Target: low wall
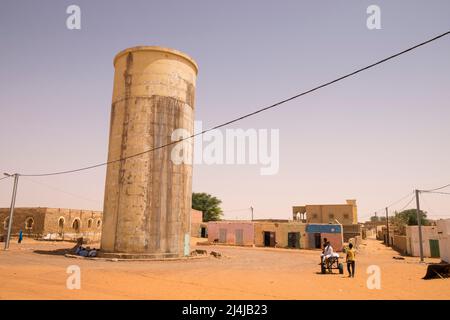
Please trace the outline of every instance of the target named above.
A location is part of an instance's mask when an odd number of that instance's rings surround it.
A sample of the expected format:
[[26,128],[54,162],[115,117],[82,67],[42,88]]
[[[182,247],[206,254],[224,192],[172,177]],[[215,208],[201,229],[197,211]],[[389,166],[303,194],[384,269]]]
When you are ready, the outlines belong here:
[[407,237],[402,235],[394,235],[394,239],[393,248],[403,255],[406,255],[408,250],[407,251],[407,246],[408,240],[407,242]]
[[[408,253],[412,256],[420,256],[420,246],[419,237],[418,226],[406,226],[406,235],[408,239],[409,244],[407,246]],[[422,226],[422,244],[424,257],[429,257],[431,256],[429,240],[438,240],[438,234],[436,226]]]

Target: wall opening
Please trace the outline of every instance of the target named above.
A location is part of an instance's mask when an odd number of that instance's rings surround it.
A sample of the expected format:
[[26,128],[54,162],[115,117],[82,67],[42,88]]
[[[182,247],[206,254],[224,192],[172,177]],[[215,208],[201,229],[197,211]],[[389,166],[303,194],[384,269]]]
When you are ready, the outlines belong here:
[[315,233],[314,236],[315,248],[319,249],[322,248],[321,238],[321,234],[319,233]]
[[75,219],[73,222],[72,227],[74,231],[78,233],[80,230],[80,221],[79,219]]
[[269,247],[275,247],[275,232],[268,232],[264,231],[264,246]]
[[289,232],[288,235],[288,247],[291,248],[300,248],[300,233],[298,232]]
[[32,230],[33,228],[34,223],[34,219],[32,217],[28,217],[25,222],[25,229],[28,230]]
[[58,221],[58,231],[61,235],[63,233],[65,221],[63,217],[60,217]]

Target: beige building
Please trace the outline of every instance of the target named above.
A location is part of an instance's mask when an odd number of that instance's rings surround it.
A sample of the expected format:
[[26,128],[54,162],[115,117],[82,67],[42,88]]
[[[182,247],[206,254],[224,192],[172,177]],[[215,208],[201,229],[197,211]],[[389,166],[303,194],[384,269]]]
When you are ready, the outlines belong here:
[[[12,235],[17,235],[22,230],[24,235],[29,237],[49,239],[50,240],[74,240],[81,237],[89,241],[99,241],[101,236],[102,216],[102,212],[89,210],[72,209],[37,207],[31,207],[29,208],[15,208],[14,212],[12,230]],[[0,234],[3,238],[6,237],[9,221],[9,208],[0,208],[0,219],[2,231]]]
[[437,230],[438,234],[439,246],[441,260],[447,263],[450,263],[450,219],[441,219],[437,221]]
[[[421,226],[422,234],[422,243],[423,253],[424,257],[433,257],[437,258],[440,257],[439,247],[438,228],[437,226]],[[407,254],[413,256],[420,256],[420,248],[419,233],[418,226],[406,226]]]
[[300,206],[293,206],[293,220],[300,221],[304,220],[304,222],[309,223],[335,223],[336,221],[343,225],[349,225],[358,223],[357,215],[357,211],[356,200],[346,200],[346,204],[320,204]]
[[[35,207],[20,207],[14,209],[13,223],[12,228],[12,235],[17,236],[22,229],[24,236],[38,239],[53,240],[62,240],[73,241],[81,237],[88,242],[98,242],[101,238],[103,212],[99,211],[77,209],[59,208]],[[193,232],[193,236],[206,236],[206,223],[203,223],[201,211],[191,209],[191,229]],[[0,208],[0,240],[6,238],[9,221],[10,208]]]
[[254,240],[255,246],[277,247],[284,248],[307,248],[308,246],[306,231],[306,224],[300,222],[276,221],[259,221],[254,224]]
[[198,210],[192,209],[191,210],[191,236],[193,237],[197,237],[206,238],[207,236],[207,223],[203,223],[203,212]]
[[318,204],[299,206],[293,206],[293,220],[308,223],[340,223],[343,227],[344,241],[349,241],[350,238],[354,238],[362,235],[362,230],[361,226],[358,222],[357,209],[356,200],[353,199],[347,200],[345,204]]

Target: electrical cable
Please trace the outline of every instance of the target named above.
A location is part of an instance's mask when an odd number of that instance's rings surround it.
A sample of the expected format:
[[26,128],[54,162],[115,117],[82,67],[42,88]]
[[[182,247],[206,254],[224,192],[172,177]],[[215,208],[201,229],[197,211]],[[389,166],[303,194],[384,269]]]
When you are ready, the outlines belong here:
[[211,128],[181,139],[147,150],[122,158],[101,163],[76,169],[56,172],[37,174],[20,174],[23,176],[49,176],[73,173],[91,169],[114,163],[132,158],[151,152],[161,149],[186,140],[191,139],[197,136],[202,135],[210,131],[226,126],[257,114],[279,106],[293,100],[338,82],[374,67],[418,48],[450,34],[450,30],[437,36],[404,50],[371,64],[344,75],[335,79],[322,84],[293,96],[257,110],[218,125]]

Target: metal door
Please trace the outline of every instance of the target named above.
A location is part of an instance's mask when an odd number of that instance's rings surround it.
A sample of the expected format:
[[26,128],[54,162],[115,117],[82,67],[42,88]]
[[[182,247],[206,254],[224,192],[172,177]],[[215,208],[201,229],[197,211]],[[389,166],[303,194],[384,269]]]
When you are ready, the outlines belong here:
[[235,232],[235,244],[238,245],[243,245],[243,229],[236,229]]
[[435,258],[439,258],[440,257],[439,240],[434,240],[430,239],[429,241],[430,247],[430,251],[431,257]]
[[219,242],[222,243],[226,243],[227,237],[227,230],[225,229],[219,229]]
[[299,242],[300,238],[300,233],[296,232],[289,232],[288,235],[288,247],[291,248],[300,248]]

